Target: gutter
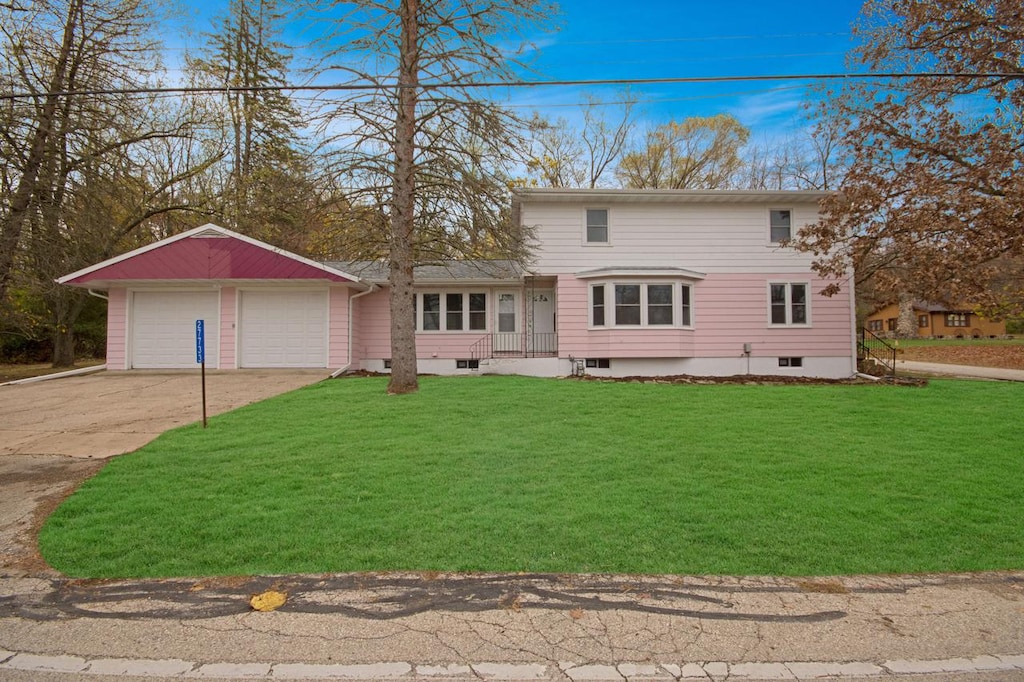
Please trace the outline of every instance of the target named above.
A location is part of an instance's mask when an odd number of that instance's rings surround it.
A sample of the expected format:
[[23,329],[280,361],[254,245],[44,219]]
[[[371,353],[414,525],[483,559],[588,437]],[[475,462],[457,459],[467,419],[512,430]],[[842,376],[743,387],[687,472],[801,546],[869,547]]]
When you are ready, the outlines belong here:
[[336,378],[347,371],[351,368],[352,360],[353,328],[353,319],[354,301],[359,298],[379,290],[380,288],[376,283],[370,283],[370,288],[353,296],[350,296],[348,304],[348,334],[347,363],[342,367],[336,370],[330,374],[329,378]]

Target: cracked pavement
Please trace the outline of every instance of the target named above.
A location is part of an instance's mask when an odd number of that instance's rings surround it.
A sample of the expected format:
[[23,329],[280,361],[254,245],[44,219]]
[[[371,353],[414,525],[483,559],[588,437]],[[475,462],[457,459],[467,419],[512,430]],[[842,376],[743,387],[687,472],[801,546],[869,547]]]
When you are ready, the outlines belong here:
[[[709,679],[762,679],[741,674],[747,663],[774,679],[797,663],[872,664],[882,670],[885,663],[1004,657],[1020,663],[998,671],[1002,681],[1024,678],[1024,573],[987,573],[961,576],[867,576],[805,580],[781,578],[708,578],[665,576],[396,574],[358,574],[149,581],[79,581],[47,576],[0,579],[0,650],[95,660],[128,659],[187,661],[194,665],[265,664],[268,678],[282,678],[289,664],[312,665],[310,679],[329,677],[330,669],[343,670],[338,678],[360,677],[357,666],[408,665],[381,676],[444,679],[623,679],[623,665],[638,679],[682,679],[685,666],[727,666]],[[270,614],[252,611],[249,598],[269,588],[287,593],[287,602]],[[947,679],[989,679],[993,673],[980,670]],[[498,666],[496,674],[481,674],[478,666]],[[0,663],[0,679],[16,678]],[[460,672],[442,676],[418,670]]]
[[[100,468],[101,462],[57,456],[0,454],[0,680],[142,680],[183,676],[217,679],[643,680],[879,679],[924,680],[1024,680],[1024,571],[960,575],[856,576],[815,578],[404,573],[101,581],[71,580],[49,569],[35,550],[35,535],[46,515],[75,486]],[[271,613],[253,612],[248,599],[270,588],[287,594],[285,605]]]

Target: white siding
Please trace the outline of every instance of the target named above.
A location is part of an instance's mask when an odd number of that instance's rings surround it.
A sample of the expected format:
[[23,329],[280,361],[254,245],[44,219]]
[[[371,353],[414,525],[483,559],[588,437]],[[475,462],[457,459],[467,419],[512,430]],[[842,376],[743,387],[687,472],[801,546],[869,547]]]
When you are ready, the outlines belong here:
[[[563,203],[528,201],[522,205],[522,223],[536,229],[534,272],[543,275],[578,272],[589,268],[619,266],[626,267],[675,266],[706,273],[780,273],[810,270],[812,256],[769,244],[768,211],[772,208],[792,209],[794,236],[799,227],[817,220],[817,205],[812,203],[794,204],[728,204],[672,203],[644,204],[596,202]],[[610,245],[588,245],[584,243],[585,209],[590,206],[608,207]]]

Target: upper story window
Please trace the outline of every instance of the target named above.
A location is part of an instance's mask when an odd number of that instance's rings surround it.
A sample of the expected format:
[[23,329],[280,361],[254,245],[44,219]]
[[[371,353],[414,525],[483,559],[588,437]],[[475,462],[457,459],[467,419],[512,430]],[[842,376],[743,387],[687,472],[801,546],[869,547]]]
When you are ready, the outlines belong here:
[[586,244],[609,244],[609,230],[608,209],[586,209]]
[[416,294],[414,300],[418,331],[486,331],[487,311],[487,297],[485,293],[471,292],[427,292]]
[[770,242],[776,244],[792,238],[792,212],[788,209],[771,209],[769,212],[769,220]]
[[770,283],[769,287],[770,309],[770,324],[775,325],[806,325],[810,323],[808,293],[808,285],[804,283]]
[[627,327],[692,326],[692,302],[691,285],[674,282],[624,282],[620,283],[597,284],[591,285],[591,327]]

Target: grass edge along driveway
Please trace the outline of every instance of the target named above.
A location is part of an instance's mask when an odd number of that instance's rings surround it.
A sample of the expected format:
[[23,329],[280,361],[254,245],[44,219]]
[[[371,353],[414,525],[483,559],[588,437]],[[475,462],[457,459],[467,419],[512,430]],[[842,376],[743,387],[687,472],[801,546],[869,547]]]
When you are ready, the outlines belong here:
[[324,382],[213,418],[207,431],[194,424],[168,433],[136,453],[117,458],[65,502],[47,521],[39,542],[49,564],[72,577],[145,577],[403,570],[815,575],[963,571],[1021,568],[1024,561],[1019,505],[1024,496],[1024,424],[1020,418],[1024,384],[935,380],[923,389],[874,385],[660,385],[484,376],[423,378],[418,395],[386,396],[384,378],[355,378]]

